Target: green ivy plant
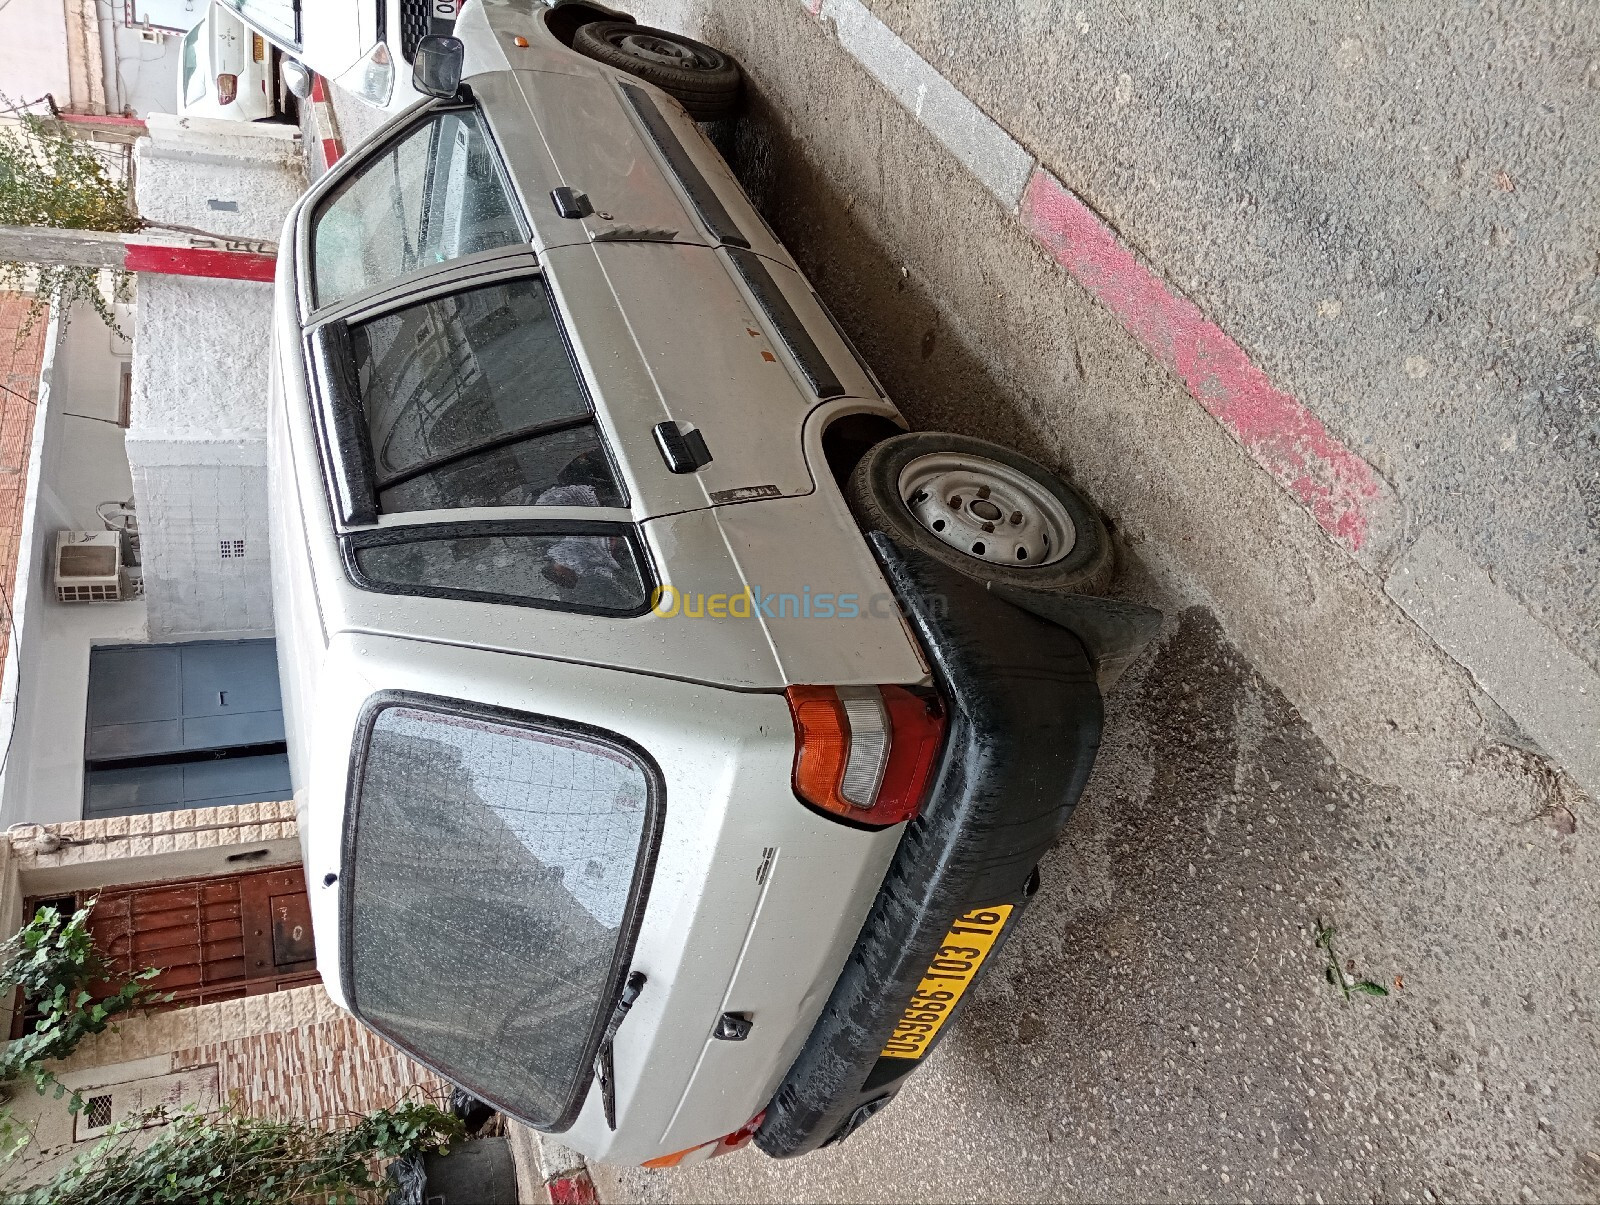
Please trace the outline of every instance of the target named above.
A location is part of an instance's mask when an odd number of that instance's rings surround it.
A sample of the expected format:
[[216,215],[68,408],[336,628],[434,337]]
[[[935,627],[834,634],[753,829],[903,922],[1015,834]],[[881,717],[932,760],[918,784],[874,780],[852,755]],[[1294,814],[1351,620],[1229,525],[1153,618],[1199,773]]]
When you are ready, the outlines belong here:
[[[24,114],[17,123],[0,124],[0,225],[129,232],[142,228],[127,182],[111,172],[99,148],[34,115]],[[128,298],[131,286],[128,272],[112,270],[110,294],[102,288],[101,269],[86,266],[0,261],[0,288],[30,293],[33,298],[18,337],[20,342],[47,312],[51,297],[65,314],[74,303],[86,303],[112,330],[117,330],[113,305]]]
[[[41,1094],[52,1090],[57,1100],[68,1093],[50,1066],[71,1055],[86,1037],[106,1030],[119,1015],[168,1001],[172,995],[155,990],[149,982],[161,972],[153,968],[138,971],[109,995],[96,1000],[89,987],[113,981],[113,971],[88,930],[88,920],[95,901],[91,900],[67,918],[56,907],[41,907],[32,920],[0,947],[0,992],[13,993],[18,989],[40,1015],[32,1030],[0,1049],[0,1084],[8,1097],[14,1084],[27,1081]],[[11,1153],[28,1139],[6,1107],[0,1107],[0,1155]],[[74,1091],[66,1105],[75,1114],[84,1106],[82,1096]]]
[[352,1126],[327,1130],[307,1121],[265,1119],[229,1111],[211,1115],[190,1111],[158,1119],[166,1124],[148,1144],[134,1140],[146,1118],[129,1119],[43,1184],[7,1195],[15,1205],[224,1205],[281,1205],[288,1202],[324,1202],[345,1205],[374,1200],[384,1185],[373,1175],[373,1162],[441,1151],[464,1136],[462,1121],[429,1103],[407,1102],[366,1114]]

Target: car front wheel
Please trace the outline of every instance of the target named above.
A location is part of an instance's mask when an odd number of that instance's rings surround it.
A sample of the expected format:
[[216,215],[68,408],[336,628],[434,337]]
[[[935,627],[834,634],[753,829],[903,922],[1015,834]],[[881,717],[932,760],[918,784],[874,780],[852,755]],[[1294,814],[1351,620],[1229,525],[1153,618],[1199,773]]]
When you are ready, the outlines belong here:
[[865,530],[881,530],[899,542],[912,545],[974,579],[1074,593],[1099,593],[1109,584],[1113,569],[1113,553],[1107,530],[1097,510],[1079,491],[1033,459],[989,441],[949,433],[917,432],[890,438],[870,448],[852,473],[847,489],[850,504]]
[[573,35],[573,48],[589,57],[629,73],[661,88],[680,102],[696,121],[713,121],[732,115],[737,105],[742,75],[734,59],[710,46],[669,31],[618,21],[597,21],[580,26]]

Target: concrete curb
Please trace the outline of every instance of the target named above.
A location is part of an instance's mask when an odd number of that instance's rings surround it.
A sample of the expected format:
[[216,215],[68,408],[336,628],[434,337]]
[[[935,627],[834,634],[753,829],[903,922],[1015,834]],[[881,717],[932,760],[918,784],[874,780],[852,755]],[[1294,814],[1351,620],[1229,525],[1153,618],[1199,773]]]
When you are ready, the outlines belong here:
[[1468,669],[1481,688],[1503,708],[1547,753],[1563,762],[1576,780],[1592,789],[1600,782],[1600,686],[1593,672],[1441,533],[1429,526],[1410,546],[1385,582],[1386,593],[1453,658]]
[[583,1156],[537,1130],[508,1120],[508,1139],[517,1173],[519,1199],[524,1202],[548,1203],[552,1205],[598,1205],[598,1195]]
[[1335,543],[1369,569],[1376,571],[1392,554],[1398,508],[1391,489],[1365,460],[1338,441],[1307,406],[1275,386],[1244,349],[1145,263],[1093,209],[1041,165],[1034,156],[856,0],[800,0],[808,13],[831,26],[837,41],[1005,206],[1025,232],[1086,290],[1111,311],[1135,340],[1307,511]]
[[1002,204],[1027,235],[1122,324],[1124,328],[1359,567],[1380,579],[1388,596],[1449,657],[1467,671],[1490,697],[1589,791],[1600,796],[1600,755],[1595,746],[1600,675],[1568,649],[1553,632],[1460,551],[1425,532],[1407,541],[1403,508],[1393,488],[1367,461],[1336,438],[1310,408],[1277,385],[1238,343],[1140,257],[1088,204],[873,14],[861,0],[799,0],[808,13]]
[[330,169],[344,154],[343,142],[329,95],[329,86],[322,76],[318,75],[313,78],[311,98],[312,125],[322,153],[324,171]]

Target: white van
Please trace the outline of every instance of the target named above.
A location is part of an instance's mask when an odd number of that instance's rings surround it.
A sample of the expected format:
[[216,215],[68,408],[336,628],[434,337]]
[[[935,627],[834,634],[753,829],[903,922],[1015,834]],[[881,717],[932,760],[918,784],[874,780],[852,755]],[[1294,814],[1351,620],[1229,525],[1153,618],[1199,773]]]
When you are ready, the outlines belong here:
[[249,28],[229,10],[213,3],[181,42],[177,110],[180,115],[244,121],[268,120],[278,114],[277,81],[273,58],[275,53],[262,36]]
[[726,80],[727,56],[584,4],[545,9],[467,2],[454,32],[418,48],[420,102],[319,180],[288,218],[278,267],[270,441],[277,620],[288,738],[321,971],[332,996],[384,1037],[474,1094],[596,1159],[668,1167],[754,1141],[771,1155],[796,1155],[842,1137],[887,1102],[945,1032],[972,983],[1011,933],[1090,770],[1101,729],[1101,687],[1150,635],[1153,612],[1090,597],[1112,568],[1107,532],[1088,500],[1041,465],[1008,449],[961,436],[911,432],[678,100],[652,82],[572,49],[578,30]]

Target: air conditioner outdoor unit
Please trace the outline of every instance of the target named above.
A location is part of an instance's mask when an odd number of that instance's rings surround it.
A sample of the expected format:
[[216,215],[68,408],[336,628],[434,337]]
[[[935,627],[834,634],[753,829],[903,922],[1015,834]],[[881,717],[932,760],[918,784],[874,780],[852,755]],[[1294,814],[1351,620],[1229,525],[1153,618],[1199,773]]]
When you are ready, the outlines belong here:
[[124,597],[121,568],[121,533],[114,531],[60,531],[56,536],[55,581],[58,600],[62,602],[90,602],[119,601]]

